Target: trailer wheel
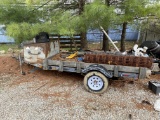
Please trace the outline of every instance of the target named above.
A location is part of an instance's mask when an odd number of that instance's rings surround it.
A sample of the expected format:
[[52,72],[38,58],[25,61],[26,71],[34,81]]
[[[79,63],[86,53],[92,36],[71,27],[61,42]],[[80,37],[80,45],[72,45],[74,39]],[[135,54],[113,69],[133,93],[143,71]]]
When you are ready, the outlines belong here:
[[90,92],[95,93],[100,93],[98,94],[105,92],[108,87],[108,79],[101,73],[96,71],[92,71],[92,72],[87,73],[84,78],[84,85],[86,89]]

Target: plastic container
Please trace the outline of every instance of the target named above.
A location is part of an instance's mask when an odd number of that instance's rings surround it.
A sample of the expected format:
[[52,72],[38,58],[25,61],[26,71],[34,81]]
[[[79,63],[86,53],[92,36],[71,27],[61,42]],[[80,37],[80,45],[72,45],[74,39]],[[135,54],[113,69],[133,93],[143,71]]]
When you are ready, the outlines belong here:
[[153,93],[157,94],[155,95],[160,95],[160,82],[156,81],[149,81],[148,88],[149,86],[149,89],[153,91]]

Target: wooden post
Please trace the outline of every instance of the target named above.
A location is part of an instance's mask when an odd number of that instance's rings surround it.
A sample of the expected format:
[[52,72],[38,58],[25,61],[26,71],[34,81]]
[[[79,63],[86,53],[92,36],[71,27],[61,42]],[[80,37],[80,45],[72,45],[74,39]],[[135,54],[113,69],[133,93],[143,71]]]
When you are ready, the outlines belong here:
[[59,66],[59,71],[62,72],[63,72],[63,61],[60,61]]
[[146,76],[146,68],[140,67],[139,72],[139,79],[145,78]]
[[114,77],[119,77],[118,73],[119,69],[119,67],[118,66],[114,66]]

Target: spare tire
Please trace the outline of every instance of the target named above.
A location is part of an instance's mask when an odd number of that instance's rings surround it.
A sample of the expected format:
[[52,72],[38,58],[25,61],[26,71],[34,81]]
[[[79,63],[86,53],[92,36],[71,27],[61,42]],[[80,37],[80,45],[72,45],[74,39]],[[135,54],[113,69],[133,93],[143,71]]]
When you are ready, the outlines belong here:
[[148,47],[148,50],[152,49],[158,46],[159,44],[155,41],[145,41],[139,46],[142,47],[146,47],[144,46]]
[[158,41],[159,42],[155,41],[147,41],[143,42],[140,46],[141,47],[146,47],[144,46],[148,47],[147,52],[147,54],[153,54],[156,58],[160,58],[160,43],[159,45],[160,42]]

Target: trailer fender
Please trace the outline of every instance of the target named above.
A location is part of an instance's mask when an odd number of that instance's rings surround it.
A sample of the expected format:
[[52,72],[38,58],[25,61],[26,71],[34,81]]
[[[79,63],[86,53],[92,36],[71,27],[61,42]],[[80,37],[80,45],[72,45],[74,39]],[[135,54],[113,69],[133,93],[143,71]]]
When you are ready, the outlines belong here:
[[108,70],[101,65],[95,64],[91,65],[90,66],[86,68],[81,71],[82,74],[87,74],[89,72],[93,71],[97,71],[103,74],[104,75],[106,76],[104,77],[110,78],[114,77],[113,76]]

